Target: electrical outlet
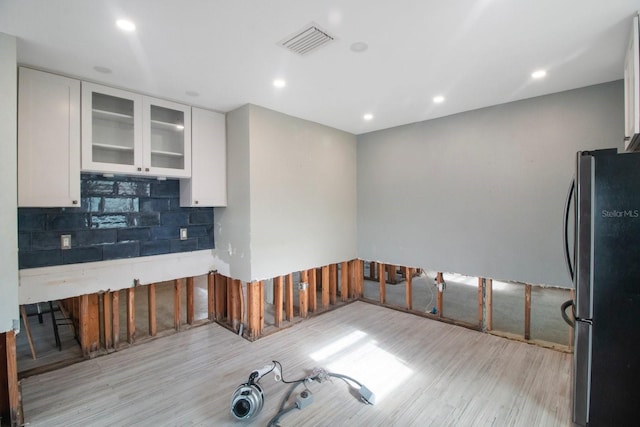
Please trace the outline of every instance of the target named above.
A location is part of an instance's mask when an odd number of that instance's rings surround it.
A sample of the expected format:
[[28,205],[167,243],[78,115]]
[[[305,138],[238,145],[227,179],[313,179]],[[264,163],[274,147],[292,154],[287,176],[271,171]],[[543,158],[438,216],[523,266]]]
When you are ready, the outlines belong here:
[[313,395],[308,391],[302,391],[295,399],[295,401],[297,408],[301,410],[302,409],[309,405],[313,402]]
[[66,234],[60,236],[61,246],[61,248],[62,250],[71,249],[71,235]]
[[180,228],[180,240],[185,240],[189,237],[188,236],[187,228]]

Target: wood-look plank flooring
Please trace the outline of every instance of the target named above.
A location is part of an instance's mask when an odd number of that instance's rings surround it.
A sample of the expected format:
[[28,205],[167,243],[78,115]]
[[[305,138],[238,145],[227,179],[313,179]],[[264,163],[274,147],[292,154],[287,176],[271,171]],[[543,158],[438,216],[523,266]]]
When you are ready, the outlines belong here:
[[[206,325],[48,373],[27,378],[22,381],[25,421],[31,426],[238,426],[247,424],[231,418],[229,405],[231,396],[236,387],[247,380],[249,373],[275,360],[282,362],[284,378],[290,380],[306,376],[316,366],[353,377],[374,391],[379,402],[373,406],[363,404],[345,382],[336,379],[307,386],[313,395],[313,403],[302,410],[294,410],[281,419],[281,426],[570,426],[570,399],[571,355],[486,334],[362,302],[356,302],[251,343],[215,324]],[[289,387],[267,375],[260,382],[265,394],[265,407],[251,425],[265,425],[276,412]]]

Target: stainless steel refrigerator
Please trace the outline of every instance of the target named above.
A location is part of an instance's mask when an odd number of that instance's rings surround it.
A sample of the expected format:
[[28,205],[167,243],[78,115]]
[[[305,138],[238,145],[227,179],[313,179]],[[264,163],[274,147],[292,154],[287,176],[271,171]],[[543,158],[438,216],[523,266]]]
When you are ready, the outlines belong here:
[[[591,427],[640,425],[640,153],[619,154],[613,149],[578,153],[576,178],[572,186],[575,197],[568,196],[565,217],[565,244],[568,266],[575,286],[575,300],[566,302],[562,308],[564,319],[574,324],[573,421],[577,424]],[[573,211],[574,232],[570,233],[571,211]],[[573,316],[567,316],[566,309],[573,306]],[[575,244],[569,243],[571,236]]]

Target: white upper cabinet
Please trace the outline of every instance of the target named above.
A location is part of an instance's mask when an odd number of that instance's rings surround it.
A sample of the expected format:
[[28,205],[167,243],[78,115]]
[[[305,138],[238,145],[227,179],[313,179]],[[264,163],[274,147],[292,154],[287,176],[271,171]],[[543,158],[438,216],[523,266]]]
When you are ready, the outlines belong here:
[[82,171],[169,177],[189,177],[191,173],[191,146],[190,107],[180,104],[141,95],[126,91],[89,83],[82,82]]
[[142,96],[129,92],[97,85],[90,83],[82,82],[82,170],[94,172],[123,173],[143,173],[142,148]]
[[145,171],[148,166],[150,174],[177,177],[191,177],[191,107],[168,101],[143,96],[143,148]]
[[638,14],[633,20],[632,30],[626,54],[624,72],[625,110],[625,149],[631,151],[640,151],[640,47],[639,39],[640,35]]
[[223,207],[227,205],[226,171],[226,136],[225,115],[211,111],[192,107],[192,174],[191,179],[181,179],[180,184],[180,205],[184,207]]
[[80,81],[26,68],[19,68],[18,104],[18,207],[80,207]]

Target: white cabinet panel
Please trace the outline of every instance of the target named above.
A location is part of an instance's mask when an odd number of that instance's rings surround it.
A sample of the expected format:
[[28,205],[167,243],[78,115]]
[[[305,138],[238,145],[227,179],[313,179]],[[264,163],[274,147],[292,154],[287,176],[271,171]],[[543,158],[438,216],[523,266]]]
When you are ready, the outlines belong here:
[[18,128],[18,207],[80,207],[80,81],[26,68],[20,68],[19,73]]
[[192,171],[191,179],[183,179],[180,183],[180,204],[184,207],[193,206],[222,207],[227,205],[226,170],[226,136],[225,115],[210,111],[192,107]]

